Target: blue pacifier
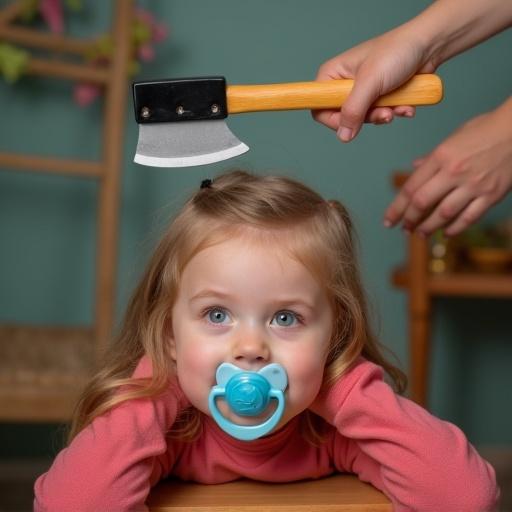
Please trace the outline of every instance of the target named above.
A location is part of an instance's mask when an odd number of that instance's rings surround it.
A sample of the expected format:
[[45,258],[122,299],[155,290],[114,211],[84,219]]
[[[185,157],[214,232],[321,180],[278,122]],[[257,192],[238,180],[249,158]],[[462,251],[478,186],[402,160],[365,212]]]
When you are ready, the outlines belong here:
[[[238,439],[248,441],[262,437],[271,431],[279,422],[284,411],[285,403],[284,392],[288,384],[287,375],[283,367],[276,363],[269,364],[257,372],[245,371],[230,363],[223,363],[217,368],[216,375],[217,385],[213,386],[209,395],[209,408],[215,421],[225,432]],[[266,410],[272,398],[277,399],[278,403],[276,410],[267,420],[260,424],[247,426],[235,424],[224,417],[217,408],[216,400],[220,397],[224,398],[231,410],[239,416],[257,416]]]

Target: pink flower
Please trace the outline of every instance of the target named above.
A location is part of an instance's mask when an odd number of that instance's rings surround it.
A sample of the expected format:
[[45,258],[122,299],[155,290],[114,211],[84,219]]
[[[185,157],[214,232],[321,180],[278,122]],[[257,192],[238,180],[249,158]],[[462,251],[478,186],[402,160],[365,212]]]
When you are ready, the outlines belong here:
[[161,23],[155,23],[152,28],[152,41],[156,43],[161,42],[167,38],[168,34],[168,27],[165,25]]
[[40,0],[39,7],[40,13],[44,20],[47,24],[53,33],[62,33],[64,29],[63,21],[63,17],[62,6],[60,0]]
[[155,23],[155,19],[153,14],[146,10],[139,8],[138,7],[135,14],[138,19],[144,22],[148,25],[151,26]]
[[99,96],[101,92],[101,88],[99,86],[86,83],[79,83],[74,86],[73,97],[74,100],[79,106],[84,107],[89,105]]
[[138,49],[138,57],[142,60],[148,62],[146,61],[151,61],[153,60],[155,56],[155,52],[153,46],[149,44],[142,44]]

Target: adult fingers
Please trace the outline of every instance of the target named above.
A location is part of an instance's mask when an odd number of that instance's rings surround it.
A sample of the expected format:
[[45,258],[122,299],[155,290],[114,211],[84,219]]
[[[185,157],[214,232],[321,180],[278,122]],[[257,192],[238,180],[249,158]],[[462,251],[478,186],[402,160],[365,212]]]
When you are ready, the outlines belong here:
[[317,111],[312,111],[312,115],[315,120],[321,123],[335,131],[337,131],[339,126],[341,113],[337,109],[336,111],[330,110],[315,110]]
[[397,195],[385,212],[384,217],[384,224],[387,228],[393,226],[401,220],[405,211],[419,187],[432,178],[438,172],[439,168],[438,164],[435,159],[430,158],[425,161],[423,165],[416,169],[401,188]]
[[455,189],[439,202],[431,214],[416,227],[416,231],[421,235],[428,236],[438,229],[442,228],[453,222],[457,217],[475,198],[467,188],[461,187]]
[[374,76],[368,78],[360,74],[356,79],[353,87],[341,110],[340,124],[337,134],[341,141],[347,142],[353,139],[360,130],[369,109],[373,102],[379,97],[380,85],[379,79]]
[[396,116],[410,118],[414,117],[416,112],[414,107],[410,106],[398,106],[396,107],[378,107],[370,109],[367,113],[365,120],[365,122],[376,124],[383,124],[390,123]]
[[492,203],[486,197],[478,197],[471,202],[444,231],[446,236],[453,236],[458,234],[465,230],[468,227],[476,222],[487,210]]
[[410,231],[414,230],[419,223],[426,219],[443,200],[448,195],[454,190],[455,184],[448,180],[439,173],[436,173],[432,178],[427,180],[420,186],[416,190],[411,196],[408,204],[403,212],[402,219],[404,229]]
[[[352,78],[351,74],[347,74],[340,62],[342,55],[328,61],[321,65],[314,80],[321,81],[345,78]],[[341,113],[339,109],[322,109],[311,111],[313,119],[322,124],[335,131],[339,129]]]
[[383,124],[390,123],[393,119],[394,116],[393,109],[388,107],[380,107],[369,110],[364,122],[376,124]]
[[415,169],[419,167],[425,162],[428,157],[428,155],[424,155],[426,156],[419,157],[414,160],[413,159],[412,165]]
[[411,118],[415,116],[416,111],[415,107],[411,106],[397,106],[392,108],[395,115],[402,117],[407,117]]
[[[386,124],[391,122],[395,116],[405,117],[409,118],[415,116],[415,108],[408,106],[401,106],[397,107],[377,107],[369,110],[365,119],[365,123],[382,124]],[[331,129],[337,131],[339,127],[340,123],[341,112],[337,110],[316,110],[312,112],[313,118],[317,121]]]

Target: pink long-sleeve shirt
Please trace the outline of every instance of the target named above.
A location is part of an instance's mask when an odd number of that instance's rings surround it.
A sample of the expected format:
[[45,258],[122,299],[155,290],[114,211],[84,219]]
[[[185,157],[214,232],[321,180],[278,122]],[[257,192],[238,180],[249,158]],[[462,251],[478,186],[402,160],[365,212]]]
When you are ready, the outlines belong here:
[[[483,460],[457,427],[434,417],[413,402],[396,395],[384,381],[382,368],[361,359],[325,395],[315,410],[330,425],[325,443],[315,446],[304,439],[298,428],[300,418],[296,417],[276,433],[252,442],[238,441],[222,431],[211,418],[205,417],[202,433],[194,442],[170,440],[165,436],[179,411],[189,405],[178,386],[172,385],[158,398],[127,401],[97,418],[76,437],[70,445],[59,453],[49,471],[38,478],[35,485],[34,512],[115,512],[148,510],[144,504],[152,486],[169,475],[206,484],[224,483],[244,477],[261,481],[282,482],[321,477],[337,472],[350,472],[381,490],[390,498],[396,511],[479,512],[495,510],[499,494],[493,468]],[[144,357],[133,376],[148,376],[151,372],[148,360]]]

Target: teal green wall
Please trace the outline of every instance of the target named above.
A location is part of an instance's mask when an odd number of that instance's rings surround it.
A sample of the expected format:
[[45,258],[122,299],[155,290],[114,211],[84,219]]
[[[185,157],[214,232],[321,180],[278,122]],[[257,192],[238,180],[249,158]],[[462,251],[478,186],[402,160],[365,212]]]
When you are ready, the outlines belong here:
[[[394,195],[389,182],[392,170],[407,169],[412,159],[429,151],[464,121],[502,102],[512,90],[510,59],[512,32],[508,31],[447,63],[438,71],[445,81],[445,100],[438,106],[419,109],[415,120],[398,120],[388,127],[367,126],[355,142],[342,146],[331,131],[313,122],[308,112],[263,113],[234,116],[229,123],[234,132],[252,148],[238,159],[205,167],[169,170],[143,167],[132,164],[137,135],[131,103],[127,107],[121,206],[118,283],[118,312],[119,316],[164,222],[201,180],[235,165],[258,172],[276,171],[301,179],[327,197],[340,199],[351,211],[359,233],[362,250],[361,263],[380,338],[397,353],[404,367],[407,361],[405,296],[390,286],[390,271],[403,260],[405,245],[401,232],[382,228],[382,214]],[[144,67],[137,79],[210,75],[224,75],[231,84],[312,80],[320,63],[341,51],[393,27],[420,12],[429,2],[361,0],[357,2],[292,0],[236,1],[163,0],[144,3],[172,28],[169,40],[157,48],[157,61]],[[87,324],[91,323],[94,280],[96,185],[88,180],[1,170],[0,179],[0,321],[45,324]],[[512,414],[510,396],[512,385],[511,301],[441,300],[435,308],[431,409],[437,414],[460,425],[475,444],[512,444]],[[0,150],[95,159],[100,153],[100,104],[83,110],[72,104],[70,84],[27,77],[12,87],[0,82]],[[0,455],[28,454],[47,450],[54,427],[17,429],[3,425],[0,434],[7,442]],[[71,23],[74,34],[99,33],[106,29],[109,16],[103,2],[89,0],[82,18]],[[489,214],[499,218],[512,210],[510,198]]]

